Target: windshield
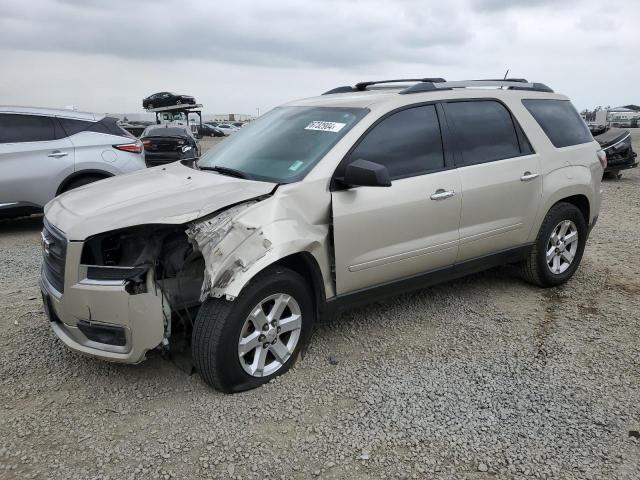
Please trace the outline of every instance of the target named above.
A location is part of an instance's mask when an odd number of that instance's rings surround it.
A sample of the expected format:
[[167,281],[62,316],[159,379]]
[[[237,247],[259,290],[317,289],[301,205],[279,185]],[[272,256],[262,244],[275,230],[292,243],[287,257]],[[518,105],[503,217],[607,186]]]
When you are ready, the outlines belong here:
[[280,107],[273,110],[242,128],[226,139],[216,148],[210,150],[199,159],[198,166],[202,168],[222,167],[242,173],[246,178],[281,183],[289,183],[297,181],[304,177],[310,170],[349,129],[353,127],[369,110],[358,108],[324,107]]

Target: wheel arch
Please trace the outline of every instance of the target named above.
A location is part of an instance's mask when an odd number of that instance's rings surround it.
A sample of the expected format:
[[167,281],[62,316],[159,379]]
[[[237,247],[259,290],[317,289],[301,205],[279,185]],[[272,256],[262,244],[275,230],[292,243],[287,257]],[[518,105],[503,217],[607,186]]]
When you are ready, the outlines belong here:
[[572,166],[555,170],[544,177],[543,195],[536,219],[529,234],[529,241],[534,242],[539,230],[546,216],[553,206],[561,202],[567,202],[577,207],[583,215],[588,226],[592,224],[594,216],[598,214],[599,206],[599,194],[597,190],[599,184],[594,182],[590,169],[577,166]]
[[572,195],[561,199],[556,202],[551,208],[561,202],[567,203],[571,204],[575,206],[580,210],[582,214],[586,224],[589,225],[590,217],[590,205],[589,200],[586,195],[582,194],[578,194],[576,195]]
[[84,169],[82,170],[76,171],[67,176],[60,184],[56,192],[56,196],[60,195],[66,188],[70,183],[80,178],[88,176],[100,176],[104,179],[114,176],[114,174],[104,170],[94,169]]
[[290,269],[301,275],[305,280],[309,286],[313,294],[313,298],[318,314],[321,307],[326,301],[326,294],[324,286],[324,282],[321,270],[315,257],[308,252],[299,252],[287,256],[276,261],[271,265],[281,265]]

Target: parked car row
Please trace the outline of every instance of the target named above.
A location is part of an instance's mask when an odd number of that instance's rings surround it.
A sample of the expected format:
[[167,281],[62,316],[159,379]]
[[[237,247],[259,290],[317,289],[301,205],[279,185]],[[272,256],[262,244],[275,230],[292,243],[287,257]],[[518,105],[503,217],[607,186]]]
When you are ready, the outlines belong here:
[[224,136],[228,136],[233,134],[237,132],[241,127],[239,127],[234,124],[228,123],[224,123],[210,122],[206,124],[220,131]]

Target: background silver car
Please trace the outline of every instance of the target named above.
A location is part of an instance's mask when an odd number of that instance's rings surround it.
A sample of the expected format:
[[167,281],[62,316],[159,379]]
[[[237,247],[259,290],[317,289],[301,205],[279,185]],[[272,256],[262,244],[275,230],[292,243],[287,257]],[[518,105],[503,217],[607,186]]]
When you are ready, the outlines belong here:
[[50,200],[59,194],[77,187],[105,178],[145,168],[144,155],[141,143],[118,125],[115,118],[83,112],[37,108],[0,106],[0,217],[17,216],[38,212]]

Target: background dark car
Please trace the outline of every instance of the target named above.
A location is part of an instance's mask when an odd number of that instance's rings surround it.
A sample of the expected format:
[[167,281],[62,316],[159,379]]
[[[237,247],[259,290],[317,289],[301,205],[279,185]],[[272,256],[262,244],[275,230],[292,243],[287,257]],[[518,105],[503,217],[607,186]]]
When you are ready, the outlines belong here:
[[151,167],[165,164],[181,160],[198,158],[200,154],[199,145],[188,126],[174,126],[155,125],[146,128],[142,135],[141,139],[145,152],[145,160],[147,167]]
[[144,109],[148,109],[184,104],[195,104],[195,98],[191,96],[175,94],[170,92],[158,92],[144,99],[142,103]]
[[589,127],[595,139],[600,144],[602,149],[607,154],[607,167],[604,172],[609,176],[621,177],[621,170],[637,167],[638,163],[636,159],[637,155],[632,148],[631,136],[629,131],[625,129],[611,127],[611,128],[599,125]]
[[224,133],[217,128],[211,125],[206,124],[202,124],[197,126],[199,135],[203,137],[205,136],[216,137],[225,137]]

